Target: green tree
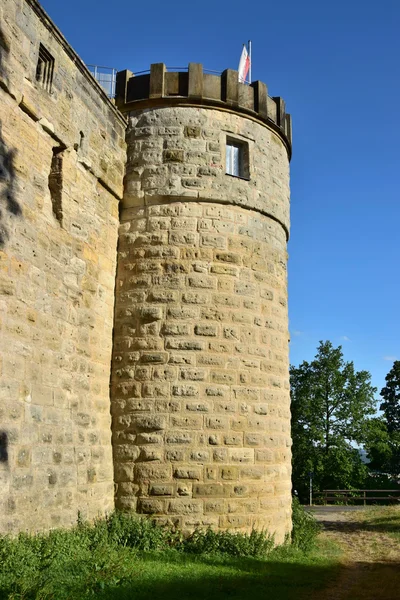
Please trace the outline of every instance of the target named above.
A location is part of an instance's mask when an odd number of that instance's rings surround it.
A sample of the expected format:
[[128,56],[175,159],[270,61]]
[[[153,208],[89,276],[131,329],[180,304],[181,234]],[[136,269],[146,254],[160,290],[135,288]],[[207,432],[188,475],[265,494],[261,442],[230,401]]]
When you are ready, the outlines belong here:
[[385,378],[386,384],[382,389],[380,394],[383,399],[379,409],[383,412],[382,416],[377,418],[372,421],[367,443],[366,446],[370,463],[370,467],[375,470],[395,476],[400,475],[400,361],[395,361],[392,368]]
[[386,420],[387,428],[389,433],[400,433],[400,361],[395,361],[392,368],[387,375],[385,379],[387,385],[379,392],[384,400],[379,409],[383,411]]
[[369,431],[365,443],[365,447],[369,461],[368,465],[371,470],[384,473],[388,472],[389,466],[391,461],[392,453],[390,442],[390,438],[385,420],[383,416],[378,416],[371,419],[369,425]]
[[358,450],[353,445],[365,443],[368,434],[369,416],[375,413],[375,389],[371,384],[369,371],[355,371],[353,362],[344,362],[341,346],[335,349],[330,341],[321,342],[317,350],[317,354],[312,362],[305,361],[298,367],[291,366],[290,372],[292,411],[293,465],[293,486],[299,493],[302,500],[306,500],[308,491],[309,471],[314,472],[314,490],[361,487],[367,474],[367,469],[362,463]]

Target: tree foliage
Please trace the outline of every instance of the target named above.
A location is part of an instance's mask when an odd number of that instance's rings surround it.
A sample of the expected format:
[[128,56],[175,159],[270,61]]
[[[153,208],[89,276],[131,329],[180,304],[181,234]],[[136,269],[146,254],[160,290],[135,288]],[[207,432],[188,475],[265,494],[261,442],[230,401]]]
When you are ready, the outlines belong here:
[[382,416],[375,418],[372,423],[366,445],[371,468],[382,473],[386,473],[392,476],[398,476],[400,473],[400,361],[395,361],[391,369],[385,378],[386,384],[382,389],[380,393],[383,400],[379,408],[383,412]]
[[374,394],[376,390],[371,384],[369,371],[355,371],[353,362],[344,361],[342,347],[334,348],[330,341],[320,342],[317,353],[312,363],[305,361],[298,367],[291,367],[290,371],[292,410],[293,462],[293,487],[299,492],[301,499],[305,500],[308,491],[309,471],[314,473],[314,486],[316,490],[357,487],[361,486],[367,473],[366,467],[362,464],[359,453],[353,445],[364,443],[368,436],[369,416],[374,414],[375,410]]
[[392,368],[387,375],[385,379],[387,385],[379,392],[384,400],[380,407],[384,414],[387,426],[388,432],[391,433],[395,432],[400,434],[400,361],[395,361]]

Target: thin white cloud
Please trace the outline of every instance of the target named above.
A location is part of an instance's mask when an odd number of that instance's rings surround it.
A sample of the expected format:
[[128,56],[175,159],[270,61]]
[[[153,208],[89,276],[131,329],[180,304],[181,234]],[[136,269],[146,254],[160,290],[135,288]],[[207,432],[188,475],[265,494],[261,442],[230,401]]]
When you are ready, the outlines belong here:
[[303,332],[299,330],[294,330],[290,333],[292,333],[292,335],[297,337],[303,335]]
[[351,341],[351,340],[348,336],[344,335],[339,338],[343,341]]
[[385,355],[384,357],[383,355],[383,360],[393,362],[397,360],[397,357],[392,355]]

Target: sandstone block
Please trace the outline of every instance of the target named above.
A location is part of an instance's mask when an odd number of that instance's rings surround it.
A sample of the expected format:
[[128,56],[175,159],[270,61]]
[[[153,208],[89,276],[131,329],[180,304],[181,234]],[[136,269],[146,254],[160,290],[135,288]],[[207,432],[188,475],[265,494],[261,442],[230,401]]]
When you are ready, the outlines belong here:
[[155,496],[171,496],[173,493],[173,486],[171,485],[154,485],[150,487],[150,495]]
[[212,337],[216,336],[218,332],[217,326],[208,324],[206,325],[201,325],[201,324],[195,326],[194,331],[196,335]]
[[202,513],[203,505],[202,501],[196,500],[172,499],[168,502],[167,512],[170,514],[188,515],[193,514],[197,514]]
[[201,480],[201,469],[196,467],[192,467],[188,468],[180,467],[182,468],[175,468],[173,474],[174,478],[177,479]]
[[166,435],[165,440],[166,444],[192,444],[194,441],[194,434],[186,431],[177,431],[169,431]]
[[229,514],[229,515],[219,517],[219,527],[228,529],[232,528],[237,529],[247,528],[251,526],[251,519],[249,516],[241,515],[233,515]]
[[137,463],[134,465],[132,465],[132,470],[134,467],[135,482],[158,481],[164,481],[168,482],[172,476],[172,470],[170,465],[147,463],[145,464]]

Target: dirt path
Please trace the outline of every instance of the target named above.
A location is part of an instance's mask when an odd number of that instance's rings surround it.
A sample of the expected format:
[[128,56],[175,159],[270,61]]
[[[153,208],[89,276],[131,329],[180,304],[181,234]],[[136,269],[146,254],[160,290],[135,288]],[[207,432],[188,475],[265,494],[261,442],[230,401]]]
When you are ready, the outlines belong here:
[[[328,589],[324,593],[319,595],[318,600],[400,600],[400,547],[399,538],[391,533],[390,518],[385,524],[385,516],[378,520],[371,518],[371,512],[362,508],[357,510],[319,510],[314,513],[315,517],[322,523],[324,528],[322,536],[338,544],[343,549],[343,557],[341,563],[341,570],[338,580]],[[398,530],[392,526],[393,532]]]

